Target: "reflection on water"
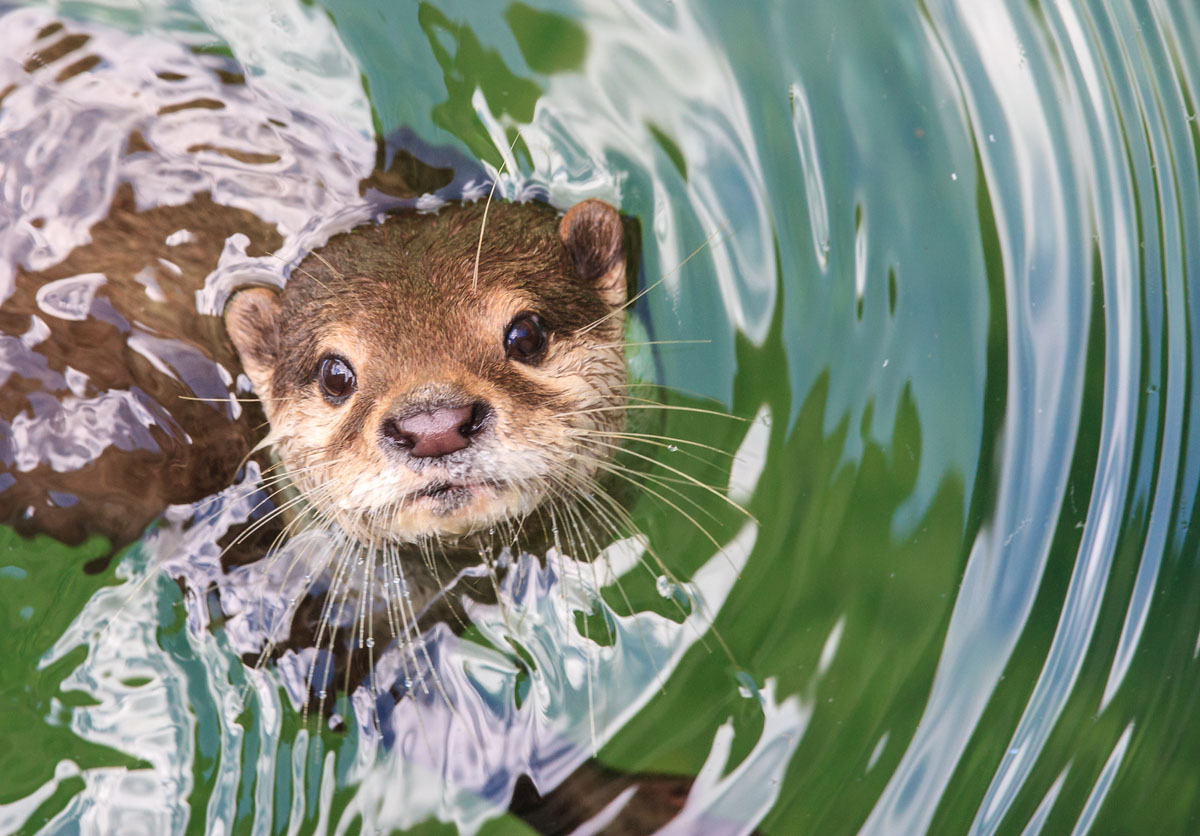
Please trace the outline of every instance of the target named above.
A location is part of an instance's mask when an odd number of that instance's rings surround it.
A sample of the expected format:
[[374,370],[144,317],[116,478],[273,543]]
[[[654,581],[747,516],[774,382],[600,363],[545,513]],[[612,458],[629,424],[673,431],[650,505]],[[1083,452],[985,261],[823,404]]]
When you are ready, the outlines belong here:
[[[101,318],[114,284],[98,266],[76,265],[33,294],[14,285],[16,270],[49,271],[80,246],[127,182],[138,212],[210,193],[215,206],[252,210],[279,238],[279,257],[257,256],[249,232],[222,241],[191,304],[216,313],[238,274],[278,283],[308,246],[378,210],[383,193],[359,188],[378,160],[372,133],[401,130],[407,147],[454,167],[450,194],[542,194],[562,206],[597,195],[642,220],[644,276],[667,278],[638,305],[639,325],[653,340],[708,340],[635,352],[640,374],[763,422],[734,427],[704,414],[671,413],[662,431],[738,451],[729,485],[759,524],[713,523],[722,554],[679,511],[646,494],[631,509],[646,539],[613,546],[605,570],[629,583],[629,605],[592,594],[608,580],[563,556],[543,565],[518,556],[505,580],[505,606],[474,605],[470,631],[431,630],[423,669],[395,649],[379,666],[398,698],[385,711],[361,689],[332,708],[347,728],[333,732],[294,707],[304,689],[302,648],[260,672],[243,665],[272,627],[261,586],[287,583],[263,563],[222,570],[217,539],[251,511],[233,490],[190,527],[191,506],[178,506],[114,567],[86,575],[77,568],[105,551],[93,541],[74,550],[10,535],[0,579],[8,627],[2,676],[16,755],[1,756],[0,829],[180,832],[187,827],[247,831],[409,828],[432,816],[471,832],[502,813],[517,773],[536,773],[548,789],[583,762],[605,764],[615,805],[631,798],[621,776],[697,776],[671,832],[866,833],[1187,833],[1197,812],[1194,699],[1200,608],[1192,526],[1200,469],[1191,430],[1200,218],[1196,101],[1200,18],[1190,3],[744,4],[561,0],[480,7],[456,2],[273,4],[271,17],[210,0],[191,5],[70,7],[91,20],[93,65],[67,78],[27,71],[28,45],[54,16],[34,8],[8,14],[0,31],[1,282],[22,327],[5,325],[1,356],[23,398],[31,384],[73,409],[115,416],[166,450],[168,419],[116,383],[94,392],[99,370],[50,366],[36,312],[83,325]],[[96,430],[66,446],[35,403],[3,404],[8,467],[79,467],[120,442],[111,418],[60,420]],[[227,392],[235,381],[201,341],[105,320],[109,339],[177,375],[192,390]],[[662,554],[696,606],[672,617],[673,580],[628,570],[643,546]],[[163,273],[133,277],[151,298],[170,289]],[[452,700],[420,689],[421,673],[435,670]],[[210,98],[224,108],[179,107]]]

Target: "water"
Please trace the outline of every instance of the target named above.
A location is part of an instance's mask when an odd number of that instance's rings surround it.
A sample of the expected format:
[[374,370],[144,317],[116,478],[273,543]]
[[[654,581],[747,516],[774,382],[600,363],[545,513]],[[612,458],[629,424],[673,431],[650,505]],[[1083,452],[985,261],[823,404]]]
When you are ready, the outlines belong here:
[[[402,698],[387,734],[373,733],[370,706],[344,701],[348,731],[325,731],[295,708],[305,663],[288,655],[259,673],[241,663],[272,623],[259,605],[266,566],[218,569],[216,534],[248,510],[231,491],[201,525],[182,530],[183,507],[100,574],[81,571],[104,547],[5,537],[0,827],[5,832],[364,832],[454,823],[463,832],[526,833],[487,780],[534,764],[547,785],[593,755],[622,775],[697,775],[677,832],[851,833],[1194,833],[1198,824],[1195,691],[1200,614],[1192,520],[1200,473],[1191,427],[1200,217],[1196,104],[1200,16],[1190,3],[730,4],[647,2],[271,5],[271,15],[213,1],[186,5],[63,4],[61,13],[93,21],[111,71],[84,96],[5,101],[0,119],[20,119],[28,155],[6,141],[1,280],[23,259],[50,265],[80,242],[119,176],[160,202],[203,186],[279,226],[283,259],[251,259],[234,243],[196,302],[215,311],[238,274],[280,281],[288,261],[335,228],[367,213],[356,186],[374,162],[373,134],[404,130],[409,143],[460,161],[454,188],[473,195],[498,171],[501,195],[545,194],[558,205],[601,196],[642,221],[645,284],[667,277],[638,307],[638,328],[654,340],[707,340],[635,351],[639,372],[684,392],[677,403],[716,405],[751,422],[674,412],[663,432],[739,452],[723,485],[757,517],[757,526],[701,496],[722,554],[678,512],[645,495],[632,512],[669,572],[628,572],[633,611],[613,600],[589,620],[563,613],[591,609],[589,589],[608,580],[564,559],[557,574],[517,558],[506,589],[513,611],[477,608],[469,636],[430,635],[431,658],[454,700],[420,696],[421,669],[393,656]],[[230,53],[248,78],[225,110],[151,119],[110,83],[153,61],[188,74],[191,96],[214,88],[211,65]],[[271,177],[228,157],[196,175],[184,165],[129,167],[113,150],[142,121],[155,145],[182,152],[199,141],[272,143]],[[453,741],[465,716],[487,733],[430,758],[421,737]],[[628,571],[643,542],[614,545],[605,571]],[[5,20],[3,73],[19,72],[18,33]],[[45,303],[79,311],[90,285],[83,280]],[[14,208],[46,219],[36,238],[13,233]],[[5,361],[27,369],[39,343],[31,333]],[[94,113],[85,136],[65,130],[82,101]],[[48,179],[23,190],[18,158]],[[288,123],[288,132],[253,132],[265,115]],[[672,468],[687,460],[684,447],[655,453]],[[217,576],[222,602],[214,611],[202,590]],[[168,95],[151,78],[139,95]]]

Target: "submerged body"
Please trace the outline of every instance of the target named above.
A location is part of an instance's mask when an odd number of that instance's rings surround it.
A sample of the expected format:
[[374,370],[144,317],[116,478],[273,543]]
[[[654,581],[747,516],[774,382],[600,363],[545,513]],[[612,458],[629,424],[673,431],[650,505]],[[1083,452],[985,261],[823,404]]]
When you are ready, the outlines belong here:
[[[563,214],[544,204],[452,202],[434,212],[398,211],[344,229],[300,259],[282,288],[264,287],[261,274],[246,274],[220,318],[197,303],[234,255],[269,263],[307,228],[286,213],[259,217],[228,187],[253,166],[297,168],[284,149],[273,156],[222,129],[206,142],[192,137],[189,119],[214,118],[244,94],[234,73],[219,74],[219,94],[195,92],[216,83],[170,55],[140,92],[177,85],[192,91],[124,122],[114,161],[70,237],[38,201],[4,206],[8,279],[0,306],[0,342],[6,374],[0,385],[0,521],[72,544],[100,534],[115,550],[142,537],[167,511],[170,533],[197,531],[228,495],[260,505],[203,547],[220,554],[218,572],[192,587],[215,585],[231,620],[253,608],[286,610],[285,624],[258,625],[256,653],[237,648],[251,664],[288,653],[325,664],[308,664],[301,701],[357,688],[387,651],[402,659],[397,683],[377,688],[411,702],[406,671],[431,664],[423,637],[432,622],[464,623],[428,555],[433,548],[478,558],[483,547],[534,545],[581,501],[596,528],[613,533],[623,511],[596,483],[618,445],[625,416],[624,318],[627,242],[616,209],[590,200]],[[685,778],[622,775],[586,762],[550,783],[512,777],[513,809],[545,833],[575,826],[622,795],[625,810],[612,826],[647,833],[677,810],[691,781]],[[109,67],[120,43],[96,45],[54,23],[37,31],[18,86],[0,86],[0,127],[33,105],[55,107],[56,85],[85,85],[92,67]],[[335,531],[348,547],[283,570],[305,578],[293,600],[268,584],[271,548],[307,526]],[[381,602],[368,572],[353,589],[353,559],[378,552],[400,556],[413,600]],[[355,180],[349,193],[395,188],[395,172],[380,169]],[[245,594],[230,566],[244,562],[263,567],[264,583]],[[365,640],[375,622],[391,618],[393,643]],[[207,192],[190,177],[169,178],[193,168],[213,175]],[[55,193],[40,169],[29,172],[39,197]],[[147,198],[146,183],[171,182],[164,199]],[[492,594],[495,574],[477,578],[471,593]],[[106,60],[89,64],[92,45]]]

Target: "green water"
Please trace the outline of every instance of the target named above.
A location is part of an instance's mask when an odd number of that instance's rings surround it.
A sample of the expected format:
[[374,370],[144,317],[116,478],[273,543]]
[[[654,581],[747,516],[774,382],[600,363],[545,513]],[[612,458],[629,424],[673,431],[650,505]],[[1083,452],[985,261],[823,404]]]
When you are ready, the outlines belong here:
[[[406,129],[427,145],[452,148],[542,186],[558,204],[599,195],[642,222],[644,284],[670,274],[636,309],[653,339],[707,341],[657,347],[651,365],[678,405],[706,404],[748,419],[770,417],[762,466],[746,505],[759,522],[753,548],[714,621],[715,639],[695,643],[647,705],[601,746],[599,759],[624,771],[697,775],[727,720],[734,729],[730,769],[752,750],[765,722],[759,702],[738,693],[746,679],[798,700],[804,719],[771,808],[756,825],[762,834],[1072,833],[1185,834],[1200,832],[1200,759],[1196,502],[1200,463],[1191,425],[1200,305],[1189,278],[1200,273],[1200,140],[1195,95],[1200,78],[1200,12],[1188,2],[538,3],[341,2],[323,6],[360,72],[378,134]],[[2,598],[0,822],[5,832],[99,832],[74,801],[89,770],[147,768],[141,756],[78,726],[91,684],[70,678],[87,653],[71,646],[69,625],[124,569],[89,576],[80,569],[103,545],[78,551],[5,535]],[[222,699],[246,680],[228,647],[186,634],[180,588],[164,579],[151,583],[159,620],[146,626],[172,666],[125,683],[130,696],[153,679],[181,700],[185,746],[170,819],[179,832],[203,832],[223,820],[236,832],[285,832],[290,809],[301,832],[320,832],[318,766],[296,713],[262,717],[253,705],[230,718]],[[643,495],[633,515],[677,576],[689,578],[714,551],[703,532],[665,503]],[[715,415],[668,413],[663,433],[736,451],[748,428]],[[354,740],[327,734],[335,816],[355,795]],[[717,497],[698,495],[704,527],[724,544],[742,523]],[[258,38],[301,64],[305,43],[271,18]],[[140,13],[61,7],[137,29]],[[628,590],[636,607],[658,606],[652,578]],[[513,817],[497,816],[484,833],[528,833]],[[268,62],[235,44],[231,53],[252,69]],[[208,4],[207,23],[236,12]],[[416,832],[453,832],[453,825],[428,823]],[[290,777],[308,756],[307,780]]]

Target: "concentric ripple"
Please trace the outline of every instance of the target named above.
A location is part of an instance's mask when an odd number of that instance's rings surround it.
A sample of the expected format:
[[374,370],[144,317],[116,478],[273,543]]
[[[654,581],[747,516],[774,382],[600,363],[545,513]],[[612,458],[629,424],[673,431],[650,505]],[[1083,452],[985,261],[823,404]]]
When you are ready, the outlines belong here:
[[[586,761],[631,781],[675,774],[696,778],[670,833],[1191,834],[1200,811],[1200,668],[1197,399],[1200,250],[1200,6],[1172,0],[866,0],[860,3],[556,0],[484,4],[355,0],[254,4],[49,3],[6,12],[0,32],[0,290],[11,291],[16,264],[51,265],[80,242],[122,181],[146,204],[178,203],[202,191],[268,219],[285,239],[278,258],[251,259],[235,235],[196,304],[217,311],[235,271],[278,283],[305,247],[379,210],[357,187],[373,165],[375,131],[414,152],[460,162],[455,195],[545,196],[562,208],[588,196],[609,199],[640,223],[644,296],[634,313],[632,368],[699,412],[670,412],[661,432],[700,443],[698,465],[757,519],[726,519],[716,499],[690,514],[648,493],[630,503],[644,535],[610,543],[603,566],[507,554],[506,607],[475,606],[467,636],[441,627],[424,636],[418,677],[398,647],[380,661],[398,700],[384,712],[365,689],[342,700],[328,730],[302,716],[310,647],[257,671],[241,661],[260,652],[299,581],[277,564],[222,568],[219,537],[253,514],[255,472],[198,508],[172,508],[115,569],[94,578],[69,569],[96,555],[6,533],[0,600],[11,634],[0,676],[22,750],[0,758],[0,831],[327,832],[403,830],[434,818],[467,833],[502,826],[518,774],[550,790]],[[0,364],[63,397],[56,424],[33,411],[6,418],[0,437],[7,467],[71,469],[169,422],[171,408],[126,391],[76,397],[88,381],[45,360],[45,321],[0,338]],[[98,56],[86,96],[29,77],[22,45],[58,13],[87,26]],[[36,300],[46,317],[86,318],[104,275],[87,272],[47,287]],[[229,96],[220,112],[169,112],[176,97],[144,68],[188,76],[188,96]],[[192,160],[229,139],[263,146],[261,159]],[[228,372],[188,360],[196,393],[228,391]],[[143,356],[183,367],[171,341],[138,336]],[[135,127],[163,154],[129,160],[117,151]],[[225,60],[243,69],[247,84],[230,93],[212,73]],[[597,597],[620,577],[632,585],[633,609]],[[286,549],[334,549],[312,531]],[[653,451],[671,468],[687,454],[674,444]],[[638,571],[651,548],[670,572]],[[657,608],[684,601],[684,614],[666,618]]]

